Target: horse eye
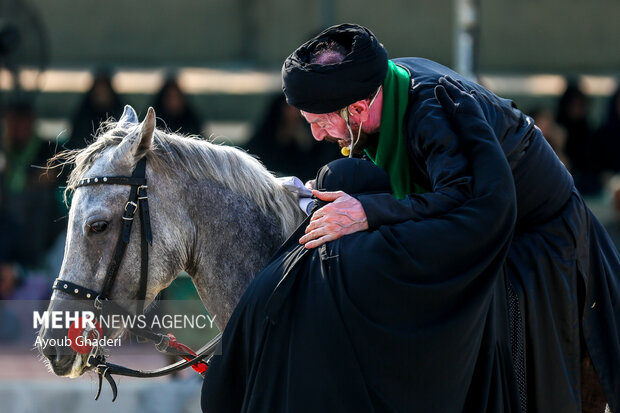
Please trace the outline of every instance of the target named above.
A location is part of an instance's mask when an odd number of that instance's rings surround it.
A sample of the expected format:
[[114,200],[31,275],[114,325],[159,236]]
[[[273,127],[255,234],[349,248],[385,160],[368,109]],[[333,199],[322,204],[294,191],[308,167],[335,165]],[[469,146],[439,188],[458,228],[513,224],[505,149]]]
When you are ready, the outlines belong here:
[[90,225],[89,226],[89,231],[93,233],[100,233],[104,232],[107,228],[109,224],[105,221],[97,221]]

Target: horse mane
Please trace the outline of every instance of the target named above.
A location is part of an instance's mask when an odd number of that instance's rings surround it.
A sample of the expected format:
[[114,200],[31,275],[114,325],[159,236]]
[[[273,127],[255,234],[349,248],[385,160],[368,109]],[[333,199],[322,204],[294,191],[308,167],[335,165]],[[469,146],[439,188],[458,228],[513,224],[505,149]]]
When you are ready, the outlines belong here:
[[[242,150],[227,146],[214,144],[198,136],[187,136],[155,129],[152,148],[146,155],[148,162],[153,169],[161,172],[171,179],[189,176],[196,180],[211,179],[250,199],[267,215],[274,214],[280,221],[283,238],[291,234],[298,224],[301,211],[298,206],[296,196],[285,189],[260,161]],[[74,165],[67,182],[67,191],[72,191],[94,163],[106,149],[118,145],[128,133],[136,132],[113,121],[107,121],[101,125],[92,143],[83,149],[68,151],[57,155],[51,160]]]

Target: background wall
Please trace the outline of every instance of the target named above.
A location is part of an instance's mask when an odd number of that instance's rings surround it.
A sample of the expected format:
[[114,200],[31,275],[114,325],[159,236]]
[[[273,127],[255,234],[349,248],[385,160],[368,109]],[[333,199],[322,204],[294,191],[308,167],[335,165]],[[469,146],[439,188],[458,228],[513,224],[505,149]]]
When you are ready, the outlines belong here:
[[[88,69],[103,65],[115,68],[148,68],[207,67],[229,70],[262,70],[276,76],[285,57],[300,44],[321,29],[338,22],[356,22],[370,27],[387,48],[391,57],[414,55],[426,57],[454,67],[455,0],[388,0],[380,2],[365,0],[226,0],[156,0],[108,1],[30,0],[29,4],[38,12],[48,34],[50,67]],[[616,23],[620,12],[620,2],[608,0],[519,0],[478,0],[479,14],[477,68],[480,73],[501,75],[547,73],[564,75],[593,74],[617,75],[620,71],[620,26]],[[196,105],[211,119],[255,122],[262,112],[268,95],[277,91],[277,85],[266,92],[205,91],[192,95]],[[75,91],[56,91],[38,96],[37,103],[41,117],[58,118],[77,103]],[[550,101],[543,92],[533,96],[518,87],[502,94],[527,107]],[[138,106],[147,105],[149,93],[131,92],[124,95],[127,101]],[[601,112],[602,104],[594,99],[594,118]]]
[[[105,1],[31,0],[31,4],[38,9],[50,33],[52,66],[79,66],[101,64],[140,66],[193,65],[244,63],[278,68],[285,57],[305,39],[328,24],[349,21],[369,26],[387,47],[391,56],[416,55],[427,57],[448,65],[452,64],[452,29],[454,17],[452,0],[388,0],[380,2],[365,0],[304,1],[292,0],[178,0],[173,2],[162,0]],[[484,72],[542,72],[575,73],[582,72],[617,73],[620,67],[620,26],[616,23],[620,12],[620,2],[609,0],[480,0],[480,70]]]

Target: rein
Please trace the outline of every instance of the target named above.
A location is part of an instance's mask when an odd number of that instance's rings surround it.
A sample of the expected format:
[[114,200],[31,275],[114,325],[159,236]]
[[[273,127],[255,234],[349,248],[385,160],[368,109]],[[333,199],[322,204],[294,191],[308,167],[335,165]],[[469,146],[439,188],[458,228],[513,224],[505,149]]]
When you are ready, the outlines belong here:
[[[153,244],[147,193],[146,168],[146,158],[142,158],[137,164],[131,176],[118,176],[89,178],[79,181],[76,187],[105,184],[131,186],[129,198],[125,205],[122,217],[122,226],[111,261],[108,266],[101,291],[97,292],[74,283],[56,278],[52,288],[83,300],[92,300],[98,316],[103,311],[104,305],[119,313],[131,315],[127,310],[109,300],[120,266],[130,240],[132,226],[136,212],[139,211],[141,231],[141,251],[140,280],[138,285],[136,314],[142,314],[147,291],[148,271],[148,247]],[[135,327],[127,329],[137,336],[154,343],[158,351],[179,356],[185,359],[162,368],[148,371],[136,370],[107,362],[100,345],[93,346],[86,362],[87,367],[93,366],[99,378],[98,389],[95,400],[97,400],[101,392],[103,377],[107,380],[112,389],[114,402],[117,396],[117,386],[111,374],[145,378],[158,377],[173,373],[190,366],[203,376],[206,371],[209,361],[221,339],[221,333],[206,344],[196,353],[188,347],[176,341],[174,336],[154,332],[149,327],[141,328]],[[97,329],[87,331],[99,335]]]

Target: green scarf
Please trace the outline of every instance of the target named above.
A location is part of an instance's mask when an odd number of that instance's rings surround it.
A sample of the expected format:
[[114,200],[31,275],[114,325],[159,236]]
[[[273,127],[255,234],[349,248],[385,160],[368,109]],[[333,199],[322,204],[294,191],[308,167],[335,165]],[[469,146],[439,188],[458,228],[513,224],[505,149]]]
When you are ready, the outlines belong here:
[[407,71],[388,60],[388,70],[383,85],[383,103],[378,144],[376,148],[372,147],[365,150],[366,153],[373,162],[388,173],[395,197],[402,199],[414,192],[419,194],[426,191],[411,181],[408,153],[403,135],[403,121],[408,102],[410,79]]

